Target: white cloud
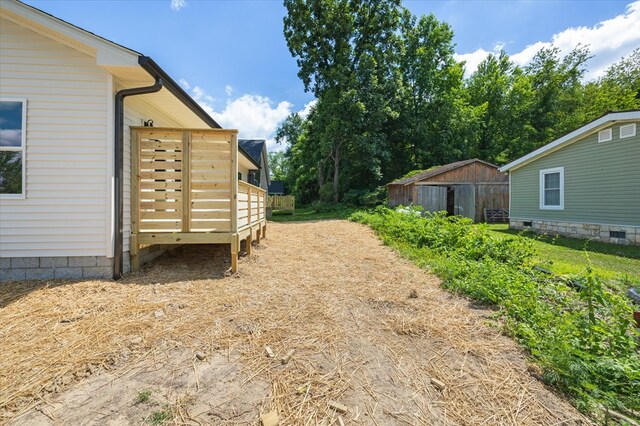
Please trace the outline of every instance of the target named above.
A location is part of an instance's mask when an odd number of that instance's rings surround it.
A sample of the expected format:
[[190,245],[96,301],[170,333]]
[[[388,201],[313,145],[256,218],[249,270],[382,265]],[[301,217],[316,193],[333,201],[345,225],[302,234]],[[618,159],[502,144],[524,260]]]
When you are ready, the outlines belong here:
[[198,86],[191,86],[185,79],[181,79],[180,84],[189,90],[190,94],[197,103],[224,128],[230,128],[239,129],[239,138],[256,139],[265,139],[269,151],[284,149],[276,143],[274,137],[278,126],[291,112],[292,104],[287,101],[283,101],[276,104],[267,97],[247,94],[234,98],[230,96],[233,92],[233,86],[226,85],[225,91],[229,96],[223,110],[218,112],[216,106],[216,99],[207,94],[205,90]]
[[306,119],[310,113],[312,108],[317,104],[317,99],[313,99],[304,105],[304,108],[300,111],[298,113],[301,117]]
[[171,0],[170,6],[172,10],[177,11],[178,11],[187,6],[187,1],[185,0]]
[[[588,45],[590,52],[594,57],[587,62],[587,69],[586,78],[590,80],[601,76],[608,67],[613,63],[628,55],[640,45],[640,0],[636,1],[628,5],[625,12],[611,19],[605,20],[592,27],[572,27],[553,35],[550,41],[539,41],[528,46],[521,51],[510,55],[511,60],[520,65],[528,64],[540,48],[553,46],[558,47],[563,55],[568,53],[579,44]],[[466,75],[472,73],[489,52],[482,48],[470,53],[456,55],[457,60],[467,60]]]
[[21,145],[22,141],[22,129],[0,129],[0,146],[7,146],[16,147]]
[[233,93],[234,88],[230,85],[226,85],[225,88],[225,92],[227,96],[227,97],[231,97]]
[[190,86],[187,80],[183,78],[182,78],[180,79],[179,80],[179,84],[186,90],[187,90],[191,87]]

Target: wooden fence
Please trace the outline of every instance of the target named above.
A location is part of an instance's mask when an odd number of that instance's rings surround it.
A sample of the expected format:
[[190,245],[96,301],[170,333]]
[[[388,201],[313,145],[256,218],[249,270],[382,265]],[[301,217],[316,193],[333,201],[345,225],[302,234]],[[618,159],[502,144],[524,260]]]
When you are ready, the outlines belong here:
[[273,211],[280,210],[291,210],[291,211],[295,210],[295,196],[291,195],[269,195],[268,198],[268,202],[267,207]]

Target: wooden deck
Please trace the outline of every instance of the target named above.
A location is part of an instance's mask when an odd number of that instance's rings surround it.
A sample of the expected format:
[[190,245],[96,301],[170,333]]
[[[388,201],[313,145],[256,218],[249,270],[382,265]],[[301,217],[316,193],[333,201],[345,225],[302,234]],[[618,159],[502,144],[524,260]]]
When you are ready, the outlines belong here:
[[247,252],[250,253],[252,240],[258,241],[266,235],[266,190],[238,180],[238,146],[236,130],[216,129],[177,129],[137,127],[132,129],[131,164],[131,232],[130,249],[132,270],[139,269],[139,250],[143,247],[155,244],[231,244],[232,272],[236,271],[240,240],[247,239]]

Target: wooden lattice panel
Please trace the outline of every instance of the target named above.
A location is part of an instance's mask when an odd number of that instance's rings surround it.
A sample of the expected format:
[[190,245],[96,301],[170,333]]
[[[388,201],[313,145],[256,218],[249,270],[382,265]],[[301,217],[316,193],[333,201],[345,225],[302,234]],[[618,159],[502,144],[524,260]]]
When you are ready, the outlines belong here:
[[190,231],[230,232],[231,204],[231,141],[230,134],[192,131],[190,135],[190,227]]
[[182,229],[183,177],[183,147],[182,132],[176,131],[160,131],[156,132],[147,132],[138,142],[138,180],[139,220],[139,227],[141,232],[163,232],[178,231]]

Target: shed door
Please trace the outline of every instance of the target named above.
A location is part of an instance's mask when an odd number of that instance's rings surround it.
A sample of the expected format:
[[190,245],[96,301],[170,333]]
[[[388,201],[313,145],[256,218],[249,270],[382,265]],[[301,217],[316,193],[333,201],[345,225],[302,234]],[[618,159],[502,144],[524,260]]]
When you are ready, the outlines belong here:
[[416,190],[417,198],[414,204],[422,206],[425,211],[435,212],[442,211],[446,211],[447,207],[446,203],[447,199],[447,187],[439,186],[433,186],[417,185]]
[[454,214],[470,218],[475,220],[475,189],[474,185],[454,185]]

